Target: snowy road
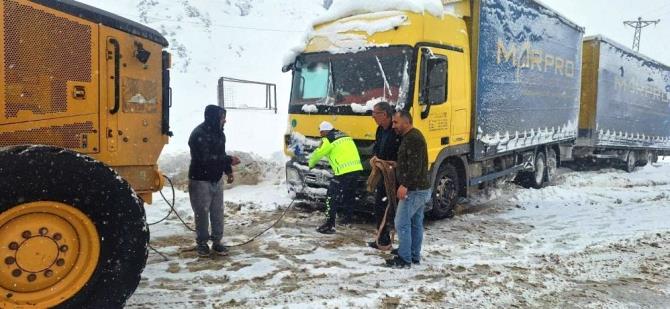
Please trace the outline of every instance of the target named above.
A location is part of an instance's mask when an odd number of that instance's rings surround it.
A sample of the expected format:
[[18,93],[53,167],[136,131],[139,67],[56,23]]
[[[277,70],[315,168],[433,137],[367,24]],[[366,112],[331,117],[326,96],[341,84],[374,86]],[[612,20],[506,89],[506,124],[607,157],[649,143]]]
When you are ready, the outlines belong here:
[[[364,246],[372,234],[372,225],[363,223],[348,227],[339,227],[336,235],[323,236],[314,231],[323,214],[291,210],[281,225],[249,245],[232,249],[229,258],[199,259],[192,253],[181,250],[193,245],[193,235],[178,224],[176,217],[152,227],[152,244],[171,259],[167,262],[151,251],[141,285],[128,303],[128,308],[220,308],[243,307],[338,308],[357,307],[381,308],[410,307],[552,307],[663,308],[670,302],[670,161],[643,168],[631,174],[613,169],[583,172],[562,169],[556,184],[540,190],[527,190],[508,184],[482,193],[461,208],[455,219],[427,223],[423,264],[410,270],[392,270],[381,267],[383,254]],[[282,185],[269,184],[255,187],[240,187],[227,191],[226,242],[238,242],[266,227],[289,202]],[[192,221],[187,194],[177,193],[177,205],[180,213]],[[166,213],[163,203],[148,208],[149,222],[160,218]]]

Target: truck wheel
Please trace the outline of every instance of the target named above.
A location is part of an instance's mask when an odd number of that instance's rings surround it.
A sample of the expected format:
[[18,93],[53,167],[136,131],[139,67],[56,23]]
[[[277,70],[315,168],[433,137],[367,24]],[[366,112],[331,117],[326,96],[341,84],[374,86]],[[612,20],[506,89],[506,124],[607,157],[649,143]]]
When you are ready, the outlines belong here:
[[631,173],[635,170],[637,161],[636,154],[634,151],[629,151],[627,155],[626,163],[625,167],[625,171],[629,172],[627,173]]
[[547,161],[546,176],[546,183],[552,183],[555,179],[557,173],[558,163],[557,155],[554,149],[548,149],[547,154],[546,163]]
[[0,308],[31,306],[42,308],[121,308],[139,284],[141,273],[146,263],[148,235],[143,206],[126,181],[121,178],[111,169],[91,158],[63,149],[41,146],[20,146],[0,150],[0,266]]
[[432,202],[433,206],[428,215],[434,219],[453,218],[455,207],[458,199],[459,191],[459,180],[457,171],[455,167],[449,163],[447,163],[441,167],[437,175],[433,190]]

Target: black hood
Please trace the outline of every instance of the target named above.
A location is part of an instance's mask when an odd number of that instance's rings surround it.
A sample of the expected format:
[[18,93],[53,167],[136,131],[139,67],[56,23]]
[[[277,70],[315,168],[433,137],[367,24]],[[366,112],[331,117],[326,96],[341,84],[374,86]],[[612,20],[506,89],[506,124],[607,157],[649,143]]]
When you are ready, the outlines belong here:
[[221,115],[225,114],[225,109],[215,105],[208,105],[205,110],[204,115],[205,119],[204,123],[209,129],[221,131],[220,119]]

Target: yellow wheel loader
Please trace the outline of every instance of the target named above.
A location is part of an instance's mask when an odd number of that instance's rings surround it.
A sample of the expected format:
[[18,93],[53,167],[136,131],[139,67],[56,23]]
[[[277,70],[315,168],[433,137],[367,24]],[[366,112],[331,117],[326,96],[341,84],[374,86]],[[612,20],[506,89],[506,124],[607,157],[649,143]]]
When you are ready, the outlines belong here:
[[151,202],[151,194],[163,187],[162,175],[158,172],[157,160],[171,133],[169,127],[170,87],[170,54],[164,51],[169,42],[157,31],[113,14],[71,0],[0,0],[0,308],[121,308],[137,287],[146,261],[149,235],[143,204]]

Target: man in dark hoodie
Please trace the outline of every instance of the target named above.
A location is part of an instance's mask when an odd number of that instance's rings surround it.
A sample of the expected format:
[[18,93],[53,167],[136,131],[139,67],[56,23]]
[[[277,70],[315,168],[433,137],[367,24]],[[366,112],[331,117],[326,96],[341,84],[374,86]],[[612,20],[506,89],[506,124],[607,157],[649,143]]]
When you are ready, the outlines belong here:
[[[194,129],[190,136],[188,144],[190,148],[191,160],[189,171],[189,195],[195,218],[197,239],[196,237],[198,256],[209,256],[210,252],[208,241],[212,241],[212,250],[218,254],[224,255],[228,252],[221,242],[223,235],[223,188],[222,177],[225,172],[227,176],[227,182],[231,184],[234,180],[232,166],[240,163],[239,158],[227,155],[225,149],[226,138],[223,129],[226,119],[226,110],[216,105],[208,105],[205,110],[205,121]],[[211,219],[211,236],[209,229]]]

